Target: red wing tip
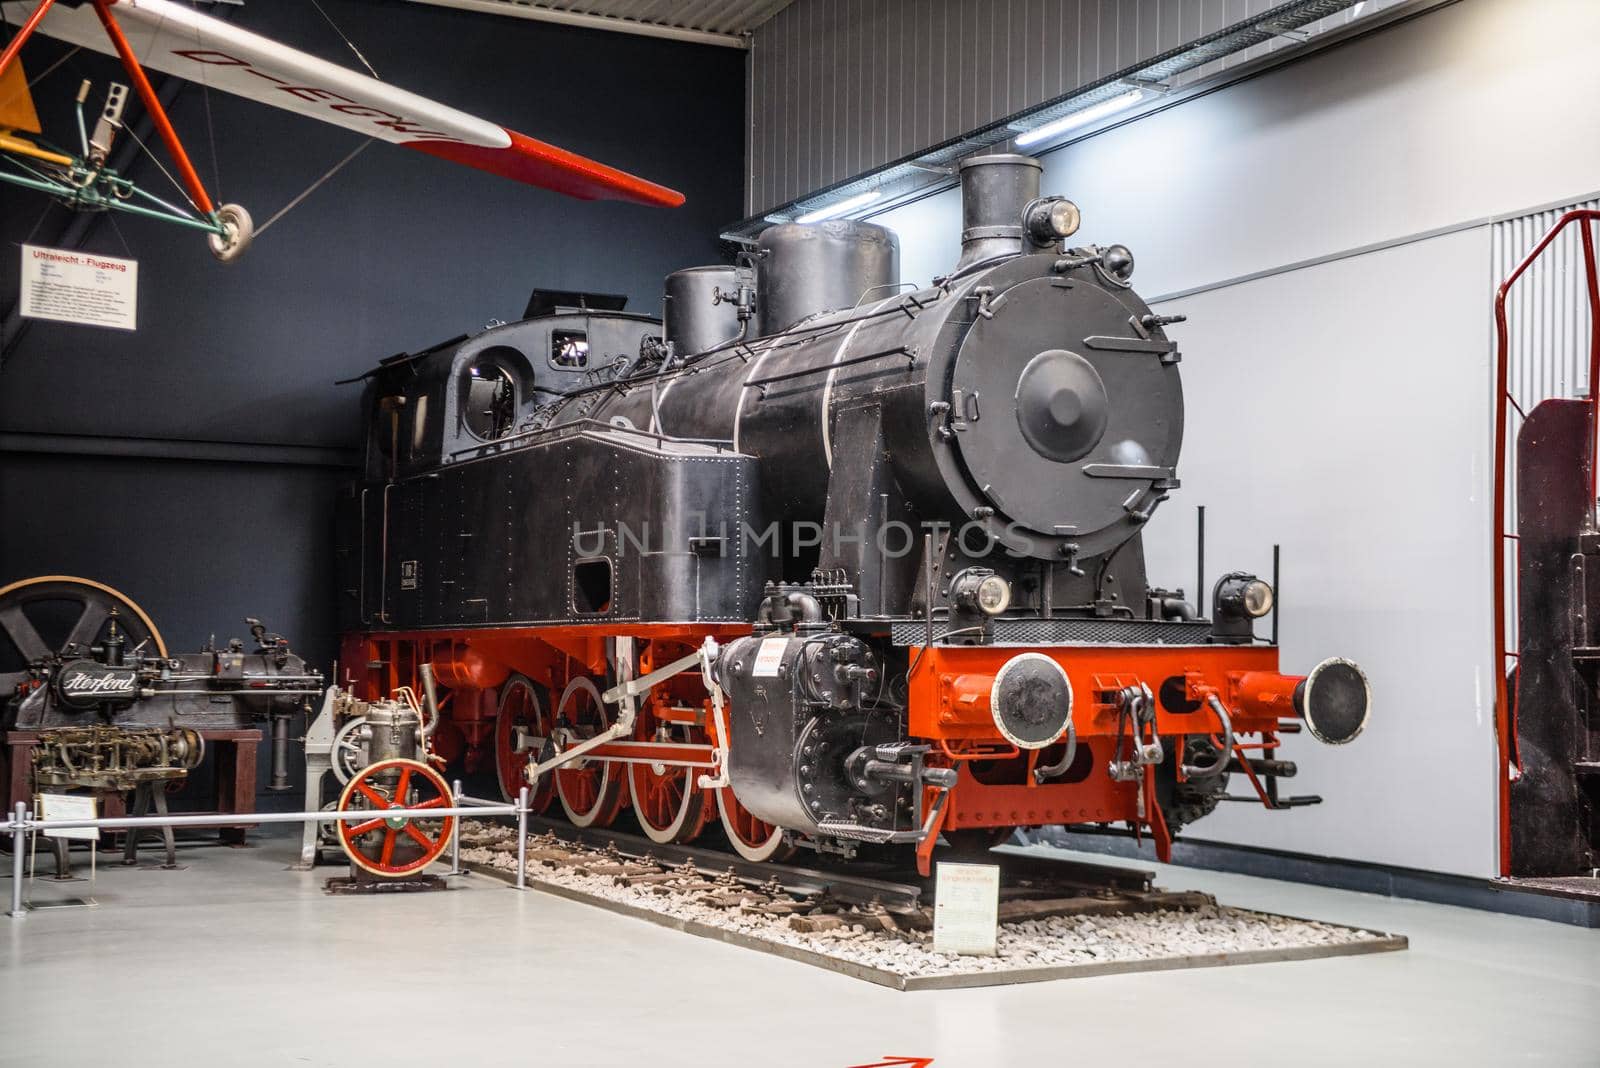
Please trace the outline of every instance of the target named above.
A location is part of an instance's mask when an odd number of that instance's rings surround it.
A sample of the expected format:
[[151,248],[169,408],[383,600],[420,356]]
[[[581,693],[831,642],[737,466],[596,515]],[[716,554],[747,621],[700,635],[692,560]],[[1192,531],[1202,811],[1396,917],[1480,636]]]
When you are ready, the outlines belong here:
[[611,200],[653,207],[675,208],[685,203],[685,196],[678,191],[507,129],[512,144],[503,147],[481,146],[441,140],[418,140],[401,143],[406,147],[528,184],[585,200]]

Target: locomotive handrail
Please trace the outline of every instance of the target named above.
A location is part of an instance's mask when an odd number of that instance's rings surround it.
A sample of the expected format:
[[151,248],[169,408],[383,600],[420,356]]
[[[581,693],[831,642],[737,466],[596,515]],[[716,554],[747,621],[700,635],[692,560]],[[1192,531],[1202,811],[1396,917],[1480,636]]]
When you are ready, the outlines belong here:
[[659,448],[667,444],[685,444],[707,446],[719,452],[732,451],[732,442],[728,439],[678,437],[630,426],[622,427],[589,416],[564,423],[522,431],[488,442],[459,449],[448,454],[453,458],[465,454],[488,450],[524,439],[545,435],[570,435],[596,430],[627,433],[653,439]]
[[741,388],[758,388],[765,392],[764,386],[832,371],[838,368],[876,360],[885,357],[898,355],[905,357],[914,364],[918,355],[916,347],[901,345],[886,349],[858,355],[829,364],[812,366],[774,375],[761,379],[748,379]]
[[[1600,280],[1597,276],[1593,223],[1600,221],[1600,209],[1576,209],[1565,213],[1498,287],[1495,299],[1496,347],[1496,406],[1495,410],[1493,610],[1496,669],[1496,724],[1500,753],[1500,781],[1498,785],[1501,875],[1510,876],[1510,789],[1514,775],[1521,775],[1520,754],[1517,749],[1513,708],[1516,690],[1508,694],[1506,664],[1520,655],[1508,649],[1506,552],[1508,543],[1518,537],[1507,530],[1506,504],[1509,407],[1515,407],[1519,415],[1527,416],[1509,389],[1509,335],[1505,303],[1511,288],[1570,224],[1582,222],[1581,236],[1590,319],[1590,350],[1586,401],[1591,410],[1588,426],[1588,504],[1592,521],[1595,515],[1596,487],[1597,416],[1600,412]],[[1521,675],[1518,671],[1516,688],[1520,689]]]

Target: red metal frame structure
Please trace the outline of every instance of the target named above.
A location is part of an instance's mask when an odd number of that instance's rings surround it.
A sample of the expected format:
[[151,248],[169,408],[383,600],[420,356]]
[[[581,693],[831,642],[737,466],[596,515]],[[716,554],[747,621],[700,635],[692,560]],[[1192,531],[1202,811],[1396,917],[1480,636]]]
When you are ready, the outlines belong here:
[[[215,214],[215,207],[144,70],[110,9],[115,0],[93,0],[94,8],[127,73],[174,163],[187,194],[197,210],[207,216]],[[30,38],[54,4],[55,0],[43,0],[0,55],[0,75],[16,60],[26,41]]]
[[[1600,350],[1600,279],[1597,275],[1594,223],[1600,222],[1600,210],[1580,209],[1566,212],[1499,286],[1495,300],[1497,343],[1494,481],[1494,638],[1497,669],[1496,692],[1496,723],[1501,757],[1498,790],[1499,824],[1499,862],[1502,876],[1510,876],[1510,789],[1514,774],[1520,774],[1515,725],[1506,680],[1508,664],[1518,658],[1518,652],[1508,648],[1507,617],[1509,587],[1506,572],[1506,544],[1518,536],[1507,529],[1507,474],[1510,407],[1525,418],[1527,414],[1509,390],[1509,335],[1505,303],[1511,288],[1564,230],[1573,223],[1582,223],[1581,236],[1590,318],[1590,351],[1586,400],[1590,407],[1588,452],[1593,456],[1600,442]],[[1589,466],[1588,500],[1592,511],[1596,497],[1595,464]]]

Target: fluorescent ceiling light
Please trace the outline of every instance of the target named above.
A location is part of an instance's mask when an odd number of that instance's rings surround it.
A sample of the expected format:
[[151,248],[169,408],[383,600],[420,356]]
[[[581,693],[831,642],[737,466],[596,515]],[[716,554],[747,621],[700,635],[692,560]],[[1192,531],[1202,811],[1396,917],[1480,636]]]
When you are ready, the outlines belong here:
[[1025,146],[1049,139],[1066,132],[1089,124],[1138,104],[1146,97],[1142,89],[1136,88],[1016,136],[1014,140],[1017,146]]
[[840,216],[878,199],[882,194],[882,190],[874,189],[802,215],[794,221],[801,223],[811,223]]

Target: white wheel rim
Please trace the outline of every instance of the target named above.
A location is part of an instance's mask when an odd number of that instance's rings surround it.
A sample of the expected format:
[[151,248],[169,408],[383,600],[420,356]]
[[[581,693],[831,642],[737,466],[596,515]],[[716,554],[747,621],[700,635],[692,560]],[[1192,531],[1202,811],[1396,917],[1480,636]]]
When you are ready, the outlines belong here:
[[634,777],[640,772],[642,765],[630,764],[628,768],[629,784],[633,805],[640,827],[649,839],[660,844],[670,844],[678,841],[690,814],[699,788],[692,782],[693,770],[689,771],[685,778],[684,790],[673,821],[667,827],[658,829],[652,826],[642,811],[640,781]]
[[[505,716],[509,698],[514,689],[526,689],[529,694],[533,715],[537,718],[542,718],[544,710],[537,688],[533,687],[529,681],[523,678],[516,678],[509,683],[502,694],[497,711],[498,715]],[[521,781],[508,785],[505,780],[505,769],[499,757],[498,748],[500,735],[497,724],[496,739],[497,750],[495,764],[497,781],[504,800],[513,801],[519,797],[522,786],[529,785]],[[514,749],[512,753],[527,753],[527,749]]]
[[[616,788],[614,767],[610,761],[599,761],[601,768],[600,784],[593,805],[587,811],[579,812],[570,803],[560,774],[561,768],[555,769],[557,796],[570,822],[579,827],[587,827],[593,824],[601,809],[607,806],[609,793]],[[570,682],[564,691],[553,722],[560,721],[576,693],[587,692],[598,709],[602,726],[609,726],[610,718],[597,686],[588,676],[579,676]]]
[[232,263],[249,247],[254,235],[253,222],[247,210],[236,204],[224,204],[219,207],[216,213],[226,232],[222,234],[212,233],[208,239],[209,247],[215,257],[223,263]]
[[716,791],[719,814],[723,827],[730,844],[741,857],[751,862],[764,862],[770,860],[784,845],[782,829],[774,827],[772,836],[761,845],[753,846],[745,842],[736,831],[725,799],[726,789],[720,789]]

